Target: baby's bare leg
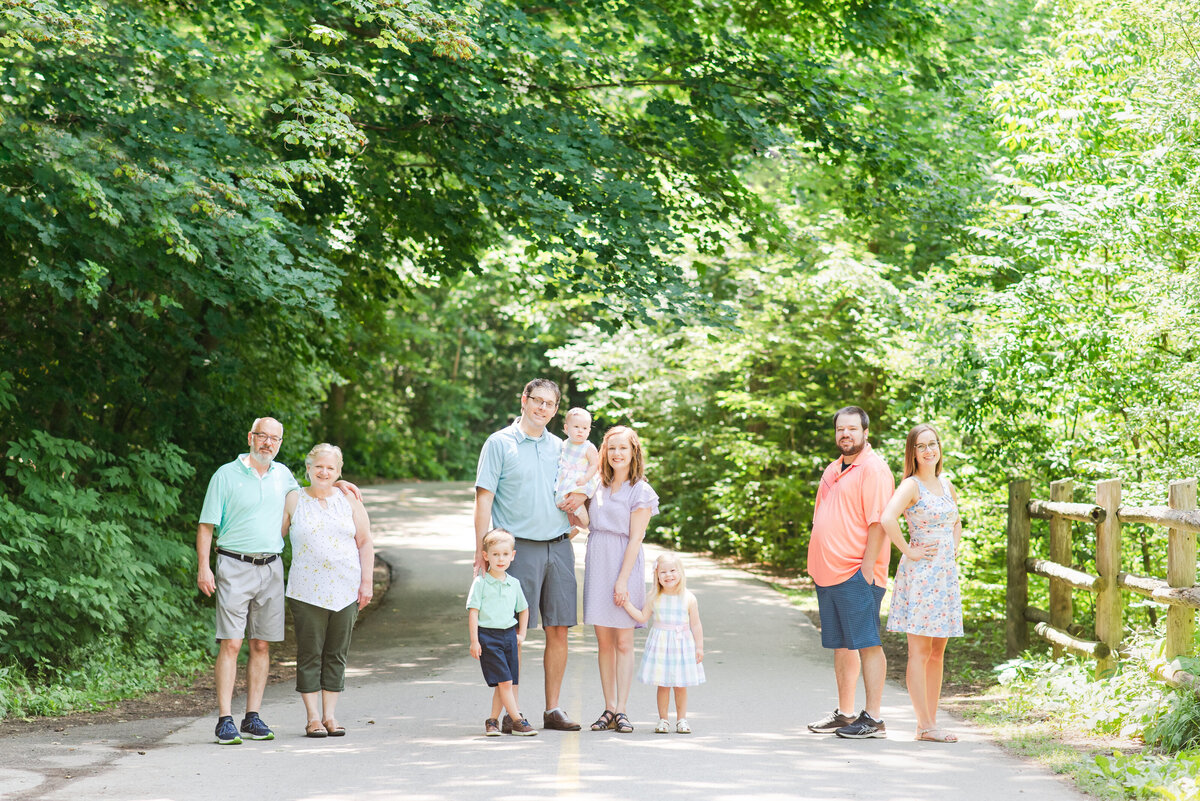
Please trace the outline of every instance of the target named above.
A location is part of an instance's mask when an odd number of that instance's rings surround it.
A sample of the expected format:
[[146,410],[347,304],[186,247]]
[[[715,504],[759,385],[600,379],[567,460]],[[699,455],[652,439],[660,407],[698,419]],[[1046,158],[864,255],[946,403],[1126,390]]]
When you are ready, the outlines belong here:
[[[579,527],[584,528],[588,527],[590,520],[586,505],[586,504],[579,506],[575,513],[575,516],[578,522]],[[572,493],[575,494],[583,494],[581,493]]]

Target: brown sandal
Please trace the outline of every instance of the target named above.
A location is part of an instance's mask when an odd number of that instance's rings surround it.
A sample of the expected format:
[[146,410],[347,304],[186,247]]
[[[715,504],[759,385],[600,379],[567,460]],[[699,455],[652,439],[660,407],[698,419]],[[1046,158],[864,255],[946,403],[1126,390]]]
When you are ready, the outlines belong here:
[[606,709],[602,714],[589,728],[593,731],[604,731],[615,727],[615,716],[613,712]]
[[321,721],[317,720],[309,720],[305,728],[305,736],[312,738],[324,738],[328,736],[328,733]]
[[617,713],[614,720],[614,726],[613,726],[618,733],[626,734],[634,732],[634,728],[627,717],[625,713]]
[[337,724],[336,720],[331,719],[324,721],[323,725],[327,732],[328,736],[335,737],[345,736],[346,732],[345,728]]

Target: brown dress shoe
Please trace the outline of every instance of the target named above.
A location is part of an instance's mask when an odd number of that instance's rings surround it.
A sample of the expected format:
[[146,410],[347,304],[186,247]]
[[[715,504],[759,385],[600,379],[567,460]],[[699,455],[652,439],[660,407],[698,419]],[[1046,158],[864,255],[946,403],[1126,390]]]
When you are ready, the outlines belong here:
[[543,729],[566,731],[577,731],[581,728],[579,724],[569,719],[562,710],[557,708],[553,710],[544,712],[543,717]]

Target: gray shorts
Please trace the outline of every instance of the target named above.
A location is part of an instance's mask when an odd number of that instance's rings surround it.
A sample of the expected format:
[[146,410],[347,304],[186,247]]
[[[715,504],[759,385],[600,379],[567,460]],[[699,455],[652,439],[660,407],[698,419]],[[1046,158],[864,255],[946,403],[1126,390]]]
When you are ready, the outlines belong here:
[[285,628],[284,573],[281,557],[266,565],[255,565],[219,554],[216,558],[216,640],[251,638],[271,642],[283,641]]
[[578,622],[577,587],[574,548],[569,538],[549,543],[517,538],[514,561],[509,565],[508,572],[520,581],[522,590],[529,605],[530,614],[528,627],[532,629],[539,626],[575,626]]

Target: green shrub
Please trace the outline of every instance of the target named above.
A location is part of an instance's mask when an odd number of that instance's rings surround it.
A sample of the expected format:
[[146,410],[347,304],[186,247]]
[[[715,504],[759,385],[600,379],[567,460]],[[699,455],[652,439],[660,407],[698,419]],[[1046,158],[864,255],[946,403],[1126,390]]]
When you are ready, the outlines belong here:
[[[86,647],[74,649],[52,664],[46,663],[27,669],[16,664],[0,665],[0,717],[49,716],[100,709],[122,699],[142,696],[179,683],[190,684],[192,675],[200,668],[211,664],[211,656],[201,647],[181,648],[179,639],[175,638],[168,642],[139,641],[134,643],[116,636],[97,640]],[[206,628],[207,621],[196,620],[195,628]]]
[[0,550],[0,662],[35,670],[66,663],[64,657],[108,637],[134,641],[164,642],[192,628],[194,585],[192,573],[193,551],[180,539],[170,536],[172,516],[178,511],[180,486],[194,475],[181,449],[168,443],[155,450],[134,451],[120,458],[81,443],[36,431],[9,444],[0,491],[0,530],[5,534]]

